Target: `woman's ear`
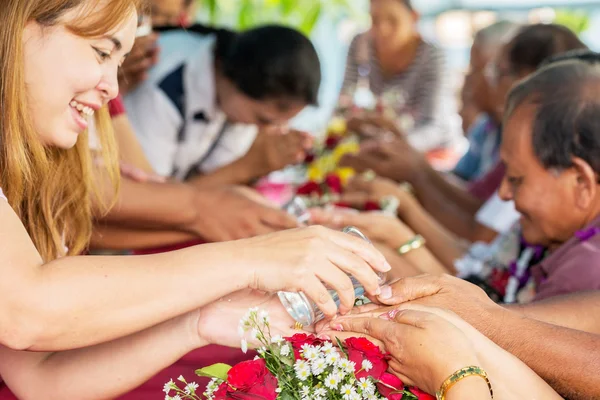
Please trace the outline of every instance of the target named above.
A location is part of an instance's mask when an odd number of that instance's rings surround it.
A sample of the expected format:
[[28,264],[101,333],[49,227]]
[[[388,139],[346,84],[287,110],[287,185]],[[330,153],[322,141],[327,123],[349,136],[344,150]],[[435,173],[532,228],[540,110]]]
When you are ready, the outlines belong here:
[[572,168],[576,181],[574,187],[574,197],[576,206],[581,209],[587,209],[594,201],[598,192],[598,175],[590,165],[584,160],[575,156],[572,160],[573,165]]

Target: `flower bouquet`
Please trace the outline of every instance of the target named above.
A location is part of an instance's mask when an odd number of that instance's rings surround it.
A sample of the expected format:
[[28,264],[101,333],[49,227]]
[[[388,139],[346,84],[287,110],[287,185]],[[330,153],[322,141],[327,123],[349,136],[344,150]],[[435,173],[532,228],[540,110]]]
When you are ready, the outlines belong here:
[[[198,386],[195,382],[188,383],[182,376],[179,380],[183,386],[183,390],[172,380],[165,385],[166,400],[198,400],[202,399],[217,400],[342,400],[381,399],[402,400],[434,399],[434,397],[413,387],[405,387],[399,378],[386,372],[388,356],[366,338],[349,338],[343,342],[339,340],[335,343],[306,334],[297,334],[291,337],[271,336],[269,317],[266,312],[252,308],[240,322],[240,332],[243,337],[250,332],[251,337],[262,346],[258,350],[259,355],[253,361],[246,361],[232,367],[224,364],[217,364],[196,371],[196,375],[213,377],[202,395],[197,394]],[[242,338],[242,349],[247,349],[247,342]]]

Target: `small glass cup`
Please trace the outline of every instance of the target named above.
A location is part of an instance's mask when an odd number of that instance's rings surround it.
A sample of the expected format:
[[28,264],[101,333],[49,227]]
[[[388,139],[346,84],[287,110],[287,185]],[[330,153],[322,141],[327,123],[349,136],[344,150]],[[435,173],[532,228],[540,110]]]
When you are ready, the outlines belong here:
[[[317,305],[302,292],[287,292],[279,291],[278,295],[283,306],[293,319],[304,326],[309,326],[323,319],[324,315]],[[352,276],[350,276],[354,289],[355,299],[364,296],[365,291],[361,283]],[[346,227],[341,231],[371,243],[367,237],[355,227]],[[340,307],[340,301],[338,293],[334,290],[330,288],[329,292],[337,306]],[[378,272],[380,286],[386,282],[386,277],[384,273]]]

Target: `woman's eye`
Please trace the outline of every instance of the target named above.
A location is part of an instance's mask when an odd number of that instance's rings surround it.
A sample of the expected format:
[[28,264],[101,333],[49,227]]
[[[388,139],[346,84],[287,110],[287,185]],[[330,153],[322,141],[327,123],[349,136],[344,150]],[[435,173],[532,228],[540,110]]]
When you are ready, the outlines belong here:
[[94,49],[102,61],[104,61],[109,60],[111,56],[110,53],[108,53],[99,49],[94,47]]

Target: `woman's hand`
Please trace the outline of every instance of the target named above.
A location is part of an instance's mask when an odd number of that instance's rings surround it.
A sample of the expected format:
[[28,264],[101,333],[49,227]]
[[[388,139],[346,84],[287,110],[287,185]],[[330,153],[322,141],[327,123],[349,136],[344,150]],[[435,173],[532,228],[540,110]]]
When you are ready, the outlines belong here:
[[378,201],[386,197],[394,196],[401,202],[408,197],[412,197],[413,195],[394,181],[386,178],[378,177],[371,180],[359,175],[349,181],[344,191],[345,194],[352,194],[359,193],[368,195],[369,199]]
[[376,271],[387,272],[392,268],[380,252],[367,242],[353,236],[319,226],[295,229],[230,243],[222,243],[223,246],[232,246],[231,252],[235,252],[235,258],[244,260],[243,268],[240,272],[248,277],[249,288],[271,293],[279,291],[303,292],[316,303],[326,317],[334,317],[338,310],[327,288],[335,290],[340,298],[340,313],[345,313],[351,310],[355,302],[353,285],[348,275],[354,276],[364,287],[366,292],[371,295],[380,293]]
[[368,170],[372,170],[379,175],[393,180],[397,182],[413,182],[421,171],[426,167],[427,161],[423,155],[413,148],[402,138],[396,138],[392,140],[379,140],[374,143],[370,143],[363,146],[358,154],[346,154],[340,162],[340,166],[352,167],[358,172],[362,172]]
[[[201,338],[208,343],[217,344],[232,347],[239,347],[241,338],[238,332],[239,322],[250,308],[256,307],[269,313],[270,319],[270,327],[272,336],[280,335],[286,337],[298,333],[293,329],[294,321],[284,308],[277,295],[264,293],[254,290],[247,289],[227,296],[199,310],[197,321],[197,329]],[[250,343],[255,346],[259,343]]]
[[349,337],[358,335],[365,335],[382,343],[386,350],[391,354],[392,358],[389,363],[390,370],[400,378],[405,384],[417,386],[429,393],[435,393],[449,376],[458,370],[467,366],[480,365],[476,352],[468,337],[457,327],[446,319],[434,313],[409,308],[390,312],[376,318],[373,314],[339,318],[332,323],[332,327],[344,333],[330,331],[322,334],[340,337]]
[[381,243],[393,249],[397,249],[415,236],[415,233],[396,217],[388,215],[378,211],[357,213],[341,208],[330,210],[318,209],[311,209],[311,221],[317,224],[321,224],[336,229],[341,229],[346,226],[353,226],[357,228],[372,241]]
[[364,137],[375,137],[389,135],[400,138],[405,136],[396,123],[390,118],[380,113],[361,113],[361,114],[353,116],[348,120],[348,129],[353,132],[355,132]]
[[279,127],[269,127],[259,132],[254,142],[247,153],[243,158],[246,162],[247,167],[251,169],[255,175],[261,177],[275,171],[280,170],[289,165],[296,164],[303,161],[306,156],[306,152],[312,148],[314,138],[308,133],[295,130],[289,130]]

